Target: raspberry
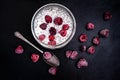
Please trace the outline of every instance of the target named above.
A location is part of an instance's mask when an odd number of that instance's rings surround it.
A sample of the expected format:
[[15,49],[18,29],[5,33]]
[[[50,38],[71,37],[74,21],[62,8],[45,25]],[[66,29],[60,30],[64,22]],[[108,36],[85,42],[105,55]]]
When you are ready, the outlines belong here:
[[39,27],[44,30],[47,28],[47,24],[46,23],[42,23]]
[[49,36],[49,41],[54,41],[55,37],[52,35]]
[[45,39],[45,35],[44,34],[40,34],[42,35],[39,35],[39,40],[42,41]]
[[95,47],[94,46],[90,46],[87,50],[88,53],[90,54],[94,54],[95,52]]
[[59,32],[62,37],[65,37],[67,33],[67,31],[65,30],[60,30]]
[[52,56],[53,55],[49,52],[44,52],[43,57],[46,59],[50,59]]
[[69,25],[68,24],[64,24],[62,27],[63,30],[68,30],[69,29]]
[[95,26],[93,23],[87,23],[87,27],[85,27],[89,30],[93,30]]
[[85,45],[81,45],[80,48],[80,49],[82,52],[86,51],[86,46]]
[[48,72],[53,75],[56,75],[57,69],[56,67],[52,67],[50,68],[49,68]]
[[61,25],[63,22],[62,18],[61,17],[57,17],[54,19],[54,23],[57,25]]
[[77,51],[73,51],[70,57],[72,59],[76,59],[78,55],[78,52]]
[[110,20],[112,18],[112,14],[108,11],[104,12],[103,16],[104,20]]
[[31,59],[33,62],[37,62],[39,59],[39,55],[34,53],[31,55]]
[[109,29],[104,29],[100,31],[99,34],[103,37],[108,37],[109,35]]
[[56,45],[56,41],[49,41],[48,44],[49,45],[55,46]]
[[50,35],[55,35],[56,33],[56,29],[53,27],[51,27],[49,31],[50,33]]
[[71,56],[72,52],[73,51],[69,50],[67,51],[66,52],[66,57],[69,58]]
[[88,61],[87,63],[86,59],[83,58],[81,59],[77,62],[77,68],[86,67],[88,66]]
[[17,46],[17,48],[15,49],[15,53],[20,54],[22,54],[24,50],[22,46],[21,45]]
[[45,16],[45,20],[47,23],[51,23],[52,21],[52,20],[51,16],[47,15]]
[[92,43],[96,45],[99,45],[100,43],[100,38],[99,37],[95,37],[92,39]]
[[79,38],[80,42],[86,42],[88,38],[86,34],[81,34]]

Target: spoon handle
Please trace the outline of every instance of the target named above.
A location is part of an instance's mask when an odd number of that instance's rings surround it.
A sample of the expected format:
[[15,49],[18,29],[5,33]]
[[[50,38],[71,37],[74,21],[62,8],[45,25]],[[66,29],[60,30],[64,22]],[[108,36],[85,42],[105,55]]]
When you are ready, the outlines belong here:
[[17,38],[19,38],[27,43],[36,49],[40,52],[43,53],[43,51],[38,48],[29,41],[24,37],[23,38],[22,34],[16,31],[14,34]]

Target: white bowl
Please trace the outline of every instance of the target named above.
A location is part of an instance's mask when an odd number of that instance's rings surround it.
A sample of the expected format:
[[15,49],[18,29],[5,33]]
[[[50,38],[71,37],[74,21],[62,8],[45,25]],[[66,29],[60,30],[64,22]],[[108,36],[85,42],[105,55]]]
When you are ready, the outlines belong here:
[[[54,3],[50,3],[48,4],[47,4],[39,8],[35,13],[32,18],[31,25],[31,30],[34,37],[37,42],[42,46],[49,49],[57,49],[63,47],[69,43],[73,37],[76,31],[76,22],[74,17],[72,13],[69,9],[64,6],[60,4]],[[45,18],[44,20],[45,15],[49,15],[53,18],[51,19],[54,20],[56,16],[57,17],[61,17],[63,20],[63,21],[62,25],[59,26],[54,24],[54,22],[53,20],[52,23],[49,23],[46,30],[41,30],[39,26],[41,23],[45,23]],[[54,26],[57,32],[55,36],[56,44],[57,45],[49,45],[47,44],[49,40],[48,39],[49,34],[50,36],[49,30],[51,26]],[[67,35],[64,37],[60,36],[59,32],[63,24],[67,24],[71,27],[67,30]],[[41,34],[45,34],[46,36],[45,40],[41,41],[38,38],[38,36]]]

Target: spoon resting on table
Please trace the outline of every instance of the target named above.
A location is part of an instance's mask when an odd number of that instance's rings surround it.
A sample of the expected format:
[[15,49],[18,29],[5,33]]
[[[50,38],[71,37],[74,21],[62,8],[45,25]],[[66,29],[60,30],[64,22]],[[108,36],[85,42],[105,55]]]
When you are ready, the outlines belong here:
[[57,67],[60,65],[60,62],[58,58],[52,53],[48,52],[44,52],[38,48],[25,38],[23,35],[16,31],[14,34],[16,37],[22,40],[30,45],[36,49],[41,53],[43,54],[43,60],[48,64],[52,66]]

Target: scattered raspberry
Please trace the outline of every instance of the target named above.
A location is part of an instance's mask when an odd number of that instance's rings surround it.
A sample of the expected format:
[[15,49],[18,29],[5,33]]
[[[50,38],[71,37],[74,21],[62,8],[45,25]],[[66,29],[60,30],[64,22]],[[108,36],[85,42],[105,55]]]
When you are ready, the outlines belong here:
[[73,51],[70,57],[72,59],[76,59],[78,55],[78,52],[77,51]]
[[44,30],[47,28],[47,24],[46,23],[42,23],[39,27]]
[[104,29],[100,31],[99,34],[103,37],[108,37],[109,35],[109,29]]
[[21,45],[17,46],[17,48],[15,49],[15,53],[20,54],[22,54],[24,50],[22,46]]
[[57,25],[61,25],[63,22],[62,18],[61,17],[57,17],[54,19],[54,23]]
[[45,16],[45,20],[47,23],[51,23],[52,21],[52,20],[51,16],[47,15]]
[[54,41],[55,37],[52,35],[49,36],[49,41]]
[[31,59],[33,62],[37,62],[39,59],[39,55],[34,53],[31,55]]
[[87,23],[87,29],[89,30],[93,30],[95,26],[93,23]]
[[60,30],[59,32],[62,37],[65,37],[67,33],[67,31],[65,30]]
[[56,45],[56,41],[50,41],[49,40],[48,45],[52,45],[55,46]]
[[55,75],[56,75],[57,69],[56,67],[51,67],[48,71],[50,74]]
[[55,35],[56,33],[56,29],[53,27],[51,27],[49,31],[50,33],[50,35]]
[[90,54],[94,54],[95,52],[95,47],[94,46],[90,46],[87,50],[88,53]]
[[86,46],[85,45],[81,45],[80,48],[80,49],[82,52],[86,51]]
[[86,42],[88,38],[86,34],[81,34],[79,38],[80,42]]
[[52,56],[53,55],[49,52],[44,52],[43,57],[46,59],[50,59]]
[[67,51],[66,52],[66,57],[69,58],[70,58],[70,57],[72,53],[72,52],[73,51],[69,50]]
[[99,37],[95,37],[92,39],[92,43],[96,45],[99,45],[100,43],[100,38]]
[[84,59],[80,59],[77,63],[77,68],[87,67],[88,65],[88,61],[87,63],[86,59],[82,58]]
[[69,29],[69,25],[68,24],[64,24],[62,27],[63,30],[68,30]]
[[104,20],[110,20],[112,18],[112,14],[110,12],[106,11],[107,12],[104,12],[103,16]]
[[40,34],[42,35],[39,35],[39,40],[42,41],[45,39],[45,35],[44,34]]

